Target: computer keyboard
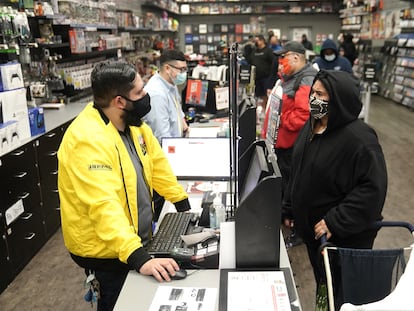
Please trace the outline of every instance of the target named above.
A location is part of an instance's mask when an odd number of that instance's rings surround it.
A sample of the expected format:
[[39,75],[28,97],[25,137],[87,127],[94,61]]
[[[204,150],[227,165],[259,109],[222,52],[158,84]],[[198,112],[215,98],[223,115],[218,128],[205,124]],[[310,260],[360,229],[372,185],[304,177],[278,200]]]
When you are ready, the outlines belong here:
[[189,230],[194,220],[194,214],[185,212],[178,212],[176,213],[167,213],[163,218],[156,233],[153,237],[148,249],[148,253],[153,256],[158,257],[163,257],[170,256],[171,252],[174,248],[179,248],[183,247],[183,242],[180,235],[185,235]]

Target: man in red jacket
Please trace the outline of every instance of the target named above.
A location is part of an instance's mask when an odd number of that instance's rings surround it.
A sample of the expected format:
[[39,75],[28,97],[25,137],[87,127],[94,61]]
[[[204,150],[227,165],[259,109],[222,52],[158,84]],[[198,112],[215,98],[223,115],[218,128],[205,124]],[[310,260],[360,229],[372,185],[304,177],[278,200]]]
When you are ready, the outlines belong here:
[[[275,151],[277,156],[277,160],[282,176],[282,198],[290,176],[291,158],[293,146],[299,132],[309,117],[309,94],[313,80],[317,72],[306,59],[305,54],[305,49],[302,44],[296,41],[289,41],[278,51],[274,53],[279,56],[279,75],[283,92],[279,127],[277,137],[275,144]],[[267,121],[270,117],[266,115],[263,133],[266,133]],[[267,108],[267,114],[270,112]]]

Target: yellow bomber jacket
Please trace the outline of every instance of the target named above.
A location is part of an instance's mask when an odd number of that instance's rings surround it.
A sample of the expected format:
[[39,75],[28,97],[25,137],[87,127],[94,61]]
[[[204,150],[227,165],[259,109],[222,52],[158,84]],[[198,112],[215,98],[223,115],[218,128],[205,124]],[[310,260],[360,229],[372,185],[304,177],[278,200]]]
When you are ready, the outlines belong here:
[[[90,102],[68,128],[64,136],[58,151],[58,185],[60,202],[62,229],[65,244],[70,253],[84,258],[107,259],[118,259],[123,263],[127,263],[127,259],[133,252],[142,247],[141,238],[137,235],[138,229],[137,185],[136,172],[124,143],[118,131],[112,123],[100,114],[100,112]],[[173,203],[186,199],[188,195],[177,181],[159,143],[153,134],[149,126],[144,123],[141,127],[130,127],[131,135],[142,164],[145,179],[152,194],[154,189],[167,200]]]

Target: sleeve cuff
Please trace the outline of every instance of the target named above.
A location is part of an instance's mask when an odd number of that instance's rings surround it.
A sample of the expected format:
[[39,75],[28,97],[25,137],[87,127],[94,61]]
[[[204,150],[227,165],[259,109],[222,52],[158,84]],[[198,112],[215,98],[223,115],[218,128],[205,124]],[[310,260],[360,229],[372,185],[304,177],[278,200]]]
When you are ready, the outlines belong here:
[[152,258],[147,252],[144,248],[141,247],[133,252],[128,258],[127,261],[128,265],[134,269],[139,272],[141,266]]
[[174,202],[175,207],[178,212],[182,212],[190,210],[191,208],[188,198],[184,199],[175,203]]

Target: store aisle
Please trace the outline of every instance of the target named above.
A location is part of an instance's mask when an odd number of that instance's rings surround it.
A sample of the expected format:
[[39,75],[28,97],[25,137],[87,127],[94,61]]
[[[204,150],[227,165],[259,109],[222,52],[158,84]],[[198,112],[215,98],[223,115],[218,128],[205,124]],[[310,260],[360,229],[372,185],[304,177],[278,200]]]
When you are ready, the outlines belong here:
[[[54,310],[69,310],[74,311],[93,310],[90,305],[83,300],[83,296],[86,291],[83,287],[84,278],[81,270],[71,260],[64,246],[60,229],[48,242],[14,281],[0,296],[0,311],[25,310],[39,311]],[[408,110],[404,107],[373,95],[369,119],[370,123],[376,130],[384,150],[388,168],[389,180],[388,194],[384,211],[384,218],[388,220],[404,220],[414,223],[414,198],[412,186],[414,182],[414,132],[414,112]],[[301,245],[288,250],[294,272],[299,294],[304,311],[314,311],[314,283],[312,273],[308,262],[305,247]],[[406,245],[410,238],[405,232],[394,231],[387,229],[385,233],[379,235],[377,246],[388,248]],[[133,309],[139,310],[139,306],[134,306]]]

